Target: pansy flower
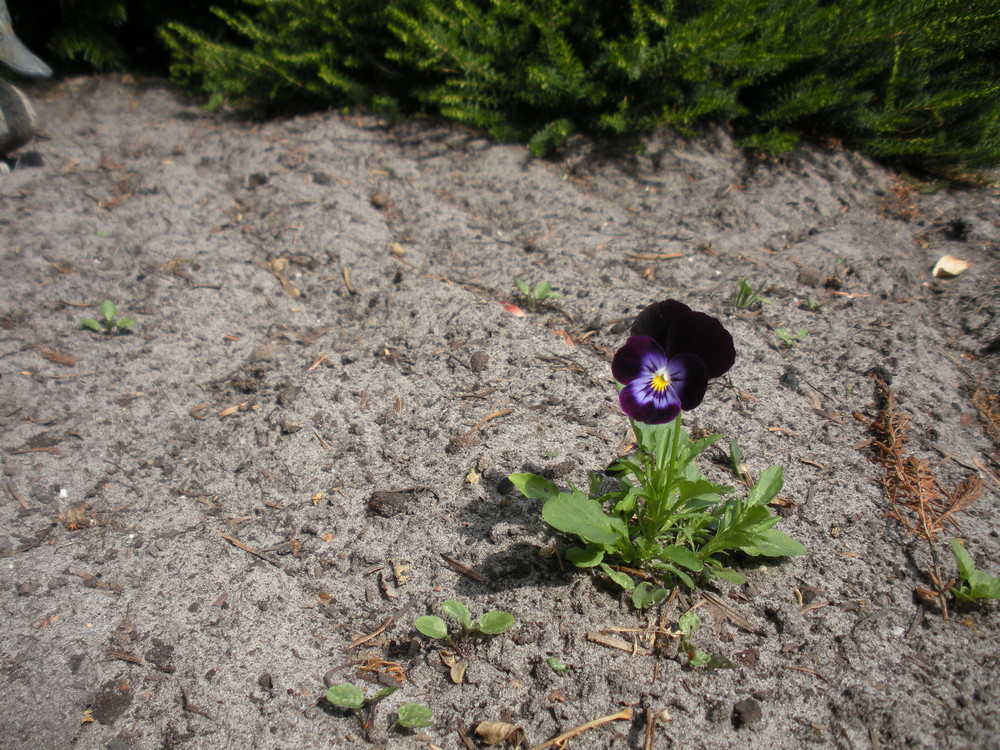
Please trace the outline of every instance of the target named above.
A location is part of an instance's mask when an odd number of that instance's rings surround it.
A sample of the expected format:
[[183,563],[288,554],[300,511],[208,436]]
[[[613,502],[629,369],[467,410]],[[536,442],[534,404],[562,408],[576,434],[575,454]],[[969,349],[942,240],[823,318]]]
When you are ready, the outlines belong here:
[[687,305],[675,300],[666,300],[646,307],[636,318],[631,329],[631,336],[612,359],[612,375],[624,386],[619,394],[620,405],[625,414],[637,421],[649,424],[659,424],[673,421],[681,410],[688,411],[698,406],[703,400],[709,380],[720,376],[729,370],[735,361],[735,350],[732,337],[719,320],[704,313],[692,311]]

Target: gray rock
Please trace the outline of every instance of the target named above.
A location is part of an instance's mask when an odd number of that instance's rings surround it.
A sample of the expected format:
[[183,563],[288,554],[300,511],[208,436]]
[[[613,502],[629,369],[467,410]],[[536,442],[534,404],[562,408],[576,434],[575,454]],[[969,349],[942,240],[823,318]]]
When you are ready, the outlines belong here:
[[28,97],[20,89],[0,79],[0,155],[11,152],[33,139],[38,122],[36,113]]
[[23,75],[41,77],[48,77],[53,73],[48,65],[31,52],[16,36],[13,31],[11,19],[5,0],[0,0],[0,60],[13,70]]
[[[38,123],[36,113],[27,96],[21,90],[0,79],[0,156],[12,151],[29,142],[34,135]],[[0,61],[18,73],[30,76],[49,77],[53,71],[46,64],[29,50],[25,46],[14,34],[10,16],[5,0],[0,0]]]

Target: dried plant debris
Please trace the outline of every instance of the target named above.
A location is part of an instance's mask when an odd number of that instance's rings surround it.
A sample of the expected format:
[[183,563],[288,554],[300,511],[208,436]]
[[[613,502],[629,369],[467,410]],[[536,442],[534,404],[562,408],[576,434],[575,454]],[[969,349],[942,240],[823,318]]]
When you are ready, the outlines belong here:
[[905,528],[931,543],[935,542],[947,523],[957,526],[953,515],[970,506],[981,494],[981,481],[974,473],[950,492],[942,487],[929,462],[912,454],[906,454],[910,417],[898,408],[895,394],[889,386],[877,376],[872,376],[875,382],[879,411],[871,426],[876,439],[873,444],[878,453],[878,460],[884,467],[883,487],[893,506],[886,516],[897,519]]
[[980,383],[971,388],[971,400],[978,413],[987,434],[994,444],[994,453],[1000,457],[1000,397],[988,390]]
[[942,487],[929,462],[906,452],[910,417],[898,408],[895,393],[878,375],[873,374],[879,411],[871,426],[876,439],[873,443],[878,455],[877,460],[884,467],[883,488],[892,505],[886,515],[896,519],[908,530],[928,543],[933,564],[928,574],[934,585],[943,616],[947,618],[948,610],[945,596],[948,586],[943,580],[935,544],[948,523],[958,529],[954,515],[967,508],[981,495],[982,483],[978,476],[971,474],[951,491]]

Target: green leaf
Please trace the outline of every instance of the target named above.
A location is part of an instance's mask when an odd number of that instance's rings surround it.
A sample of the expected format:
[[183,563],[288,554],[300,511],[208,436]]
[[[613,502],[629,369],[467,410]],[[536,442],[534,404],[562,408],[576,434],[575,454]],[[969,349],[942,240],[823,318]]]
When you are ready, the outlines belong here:
[[136,325],[137,321],[130,317],[124,317],[119,319],[115,322],[115,326],[120,329],[129,329]]
[[669,459],[670,443],[673,436],[674,424],[680,420],[680,416],[672,423],[651,425],[639,422],[632,421],[633,430],[636,435],[638,445],[644,450],[665,462]]
[[464,604],[456,600],[449,599],[441,603],[441,610],[459,622],[465,630],[472,628],[472,621],[470,613]]
[[664,571],[677,578],[689,588],[692,589],[696,587],[693,579],[687,573],[673,565],[665,563],[655,563],[653,567]]
[[624,517],[630,517],[635,513],[637,506],[639,488],[632,487],[622,499],[614,505],[614,512]]
[[531,291],[529,286],[525,282],[520,279],[515,279],[515,282],[519,290],[523,297],[527,298],[531,298]]
[[100,304],[99,309],[104,320],[108,323],[112,323],[116,314],[116,305],[113,301],[105,299]]
[[630,592],[634,590],[635,584],[632,578],[627,574],[613,569],[605,563],[601,563],[600,567],[609,577],[614,583],[624,590]]
[[326,700],[330,703],[334,705],[349,709],[357,710],[362,707],[365,698],[363,692],[355,686],[349,683],[346,683],[329,688],[326,694]]
[[688,443],[684,449],[680,453],[681,461],[686,462],[691,461],[699,455],[706,449],[723,438],[724,436],[720,434],[714,434],[705,437],[693,442]]
[[534,298],[540,301],[548,297],[551,290],[551,286],[549,282],[543,281],[535,285],[532,293]]
[[569,671],[570,667],[564,663],[557,656],[553,655],[546,660],[547,665],[552,669],[552,671],[559,675],[564,675]]
[[397,711],[397,724],[407,729],[412,729],[428,727],[433,724],[433,713],[431,709],[421,704],[415,703],[405,703],[400,705]]
[[805,554],[806,550],[803,545],[786,534],[776,529],[767,529],[763,531],[748,534],[750,539],[749,543],[738,545],[739,549],[752,556],[783,557],[790,557]]
[[971,597],[974,599],[1000,599],[1000,577],[994,577],[983,571],[975,570],[969,580],[971,591]]
[[481,633],[488,635],[494,635],[502,633],[512,627],[515,623],[515,619],[512,614],[499,610],[495,610],[484,613],[480,619],[478,628]]
[[667,589],[654,586],[647,581],[641,581],[635,588],[632,594],[632,602],[634,607],[639,610],[654,606],[662,602],[666,597],[668,593]]
[[701,560],[695,553],[688,549],[675,545],[672,545],[661,548],[660,555],[663,559],[669,560],[690,570],[697,572],[703,570],[703,564]]
[[560,493],[546,501],[542,510],[544,520],[559,531],[579,536],[583,541],[614,546],[628,533],[622,521],[605,514],[600,503],[591,499],[580,491],[570,493]]
[[705,667],[709,665],[711,661],[709,654],[703,651],[696,650],[694,655],[689,659],[688,666],[695,668]]
[[976,569],[972,557],[968,552],[956,539],[952,539],[950,544],[958,566],[960,578],[966,581],[969,585],[951,589],[953,593],[960,599],[970,602],[981,599],[1000,599],[1000,577],[994,577],[984,571]]
[[706,666],[710,669],[737,669],[738,665],[724,655],[720,654],[712,654]]
[[696,480],[681,479],[677,483],[678,490],[681,498],[685,499],[705,494],[725,492],[731,492],[733,488],[718,485],[703,477]]
[[559,489],[554,483],[540,476],[530,473],[513,473],[508,475],[508,479],[521,491],[524,496],[534,499],[545,501],[559,494]]
[[965,548],[961,545],[957,539],[951,539],[950,545],[957,562],[960,577],[964,580],[969,581],[975,570],[974,562],[971,556]]
[[731,569],[721,568],[711,572],[711,577],[719,578],[735,585],[741,585],[745,583],[747,579],[741,574]]
[[431,615],[427,615],[416,618],[414,622],[414,627],[423,634],[433,639],[441,640],[448,638],[448,632],[446,624],[442,618]]
[[760,505],[765,505],[775,498],[783,486],[783,469],[777,465],[772,465],[762,473],[754,487],[749,491],[747,499],[747,506]]
[[696,613],[692,611],[687,611],[678,619],[678,629],[686,636],[691,636],[700,628],[700,619]]
[[601,563],[606,552],[604,545],[592,544],[588,544],[585,548],[575,547],[568,548],[565,552],[566,559],[573,563],[575,567],[582,568],[593,567]]
[[83,318],[79,321],[83,327],[87,328],[99,333],[103,331],[101,324],[97,320],[90,318]]
[[729,458],[731,467],[736,474],[739,474],[740,467],[743,465],[743,454],[737,443],[734,439],[730,439],[729,442],[730,454]]
[[398,690],[399,688],[395,686],[389,686],[383,688],[376,693],[372,698],[368,699],[368,704],[374,705]]

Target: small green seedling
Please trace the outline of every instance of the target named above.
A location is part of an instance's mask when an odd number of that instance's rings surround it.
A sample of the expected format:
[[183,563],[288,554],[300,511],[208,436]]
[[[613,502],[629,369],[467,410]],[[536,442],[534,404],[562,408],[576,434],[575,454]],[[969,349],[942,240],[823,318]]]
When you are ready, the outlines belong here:
[[396,691],[398,687],[385,687],[369,698],[361,689],[350,683],[344,683],[329,688],[325,695],[326,701],[332,705],[352,711],[358,719],[363,730],[367,733],[373,723],[375,711],[378,703]]
[[976,569],[971,556],[968,552],[956,539],[952,539],[950,544],[958,565],[959,577],[962,582],[960,586],[952,587],[951,591],[957,601],[966,604],[974,604],[977,600],[988,599],[1000,599],[1000,577],[992,576],[985,572]]
[[821,304],[813,294],[809,294],[806,299],[804,304],[806,309],[812,312],[820,312],[822,308]]
[[553,291],[550,283],[546,281],[539,282],[533,288],[520,279],[514,279],[519,290],[522,302],[529,311],[535,311],[547,300],[553,300],[562,298],[563,294]]
[[486,612],[477,620],[473,620],[464,604],[455,600],[446,600],[441,605],[441,610],[459,623],[461,630],[456,637],[452,637],[444,620],[440,617],[432,615],[418,617],[414,622],[414,626],[418,631],[432,639],[446,641],[454,646],[456,641],[466,641],[478,635],[496,635],[504,632],[515,624],[515,618],[508,612],[497,610]]
[[106,299],[101,302],[99,308],[102,317],[100,321],[90,318],[82,318],[80,322],[82,326],[99,333],[113,334],[127,331],[137,324],[132,317],[124,317],[116,319],[117,311],[116,304],[111,300]]
[[787,348],[791,348],[798,342],[803,340],[808,335],[809,331],[806,329],[799,329],[796,333],[792,334],[786,328],[775,328],[775,333],[782,342],[782,345]]
[[563,662],[558,656],[553,655],[548,657],[546,662],[550,669],[558,675],[563,676],[568,673],[570,667]]
[[699,650],[689,639],[700,627],[700,619],[694,611],[688,611],[678,620],[678,629],[681,634],[680,650],[688,656],[688,666],[696,668],[708,666],[712,660],[710,655],[706,652]]
[[397,718],[395,724],[405,729],[411,730],[428,727],[433,724],[433,714],[430,708],[421,704],[415,703],[403,703],[397,710]]
[[742,278],[738,283],[732,298],[732,304],[736,307],[742,309],[748,309],[758,303],[762,305],[772,302],[769,298],[762,297],[760,294],[766,286],[766,282],[762,282],[755,290],[746,278]]

